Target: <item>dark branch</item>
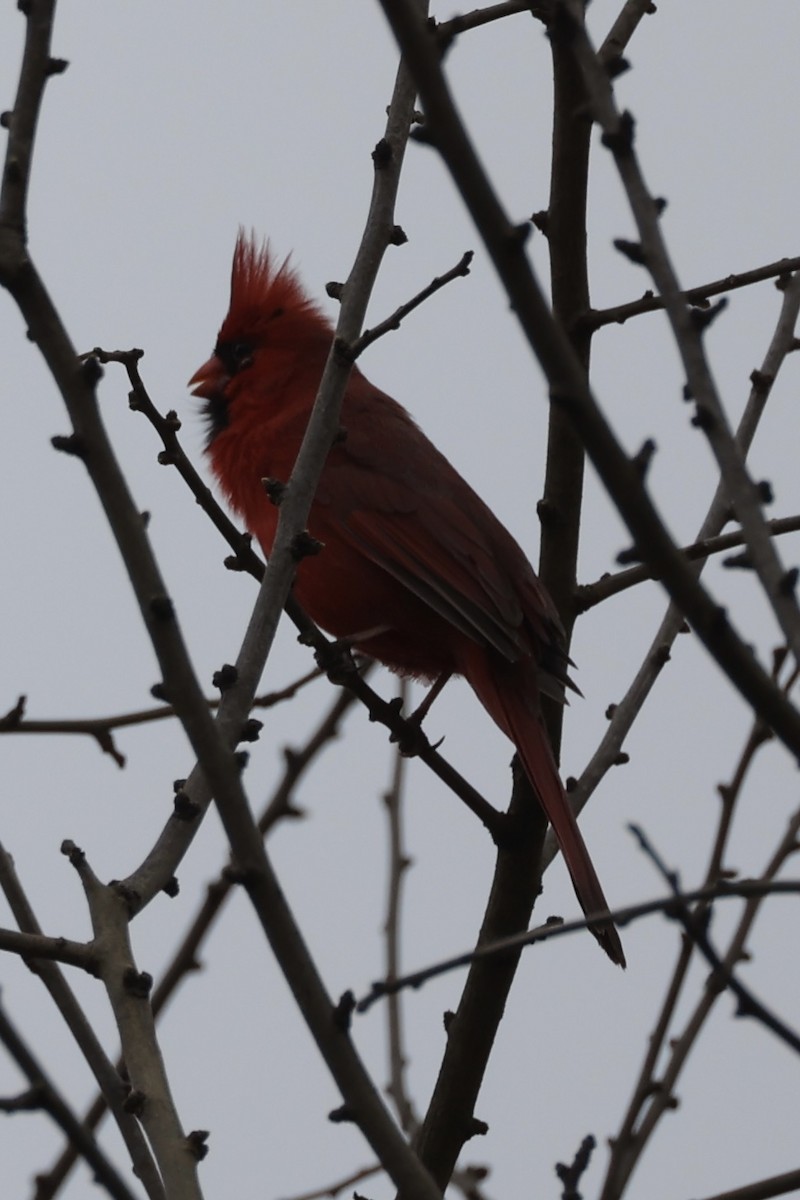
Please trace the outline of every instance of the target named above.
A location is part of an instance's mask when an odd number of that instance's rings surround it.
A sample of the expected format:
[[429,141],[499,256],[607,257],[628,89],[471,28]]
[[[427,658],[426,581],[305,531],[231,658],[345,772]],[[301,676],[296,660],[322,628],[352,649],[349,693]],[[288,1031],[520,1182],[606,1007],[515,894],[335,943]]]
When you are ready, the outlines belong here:
[[[711,297],[771,279],[785,279],[800,268],[800,256],[791,258],[785,258],[752,270],[729,275],[724,278],[686,290],[682,294],[687,303],[693,306],[703,306]],[[665,304],[664,298],[648,291],[638,300],[603,309],[591,309],[580,320],[580,325],[592,331],[611,324],[623,324],[632,317],[647,313],[664,310]]]
[[479,961],[505,955],[512,951],[578,932],[606,922],[622,927],[656,913],[681,922],[681,916],[676,910],[676,903],[683,905],[734,898],[751,898],[783,894],[800,895],[800,880],[776,881],[747,880],[726,881],[687,892],[672,893],[668,896],[620,908],[606,914],[567,921],[555,918],[533,929],[446,959],[392,981],[386,980],[374,982],[369,993],[357,1001],[355,1012],[364,1013],[375,1003],[391,993],[409,988],[417,989],[429,980]]

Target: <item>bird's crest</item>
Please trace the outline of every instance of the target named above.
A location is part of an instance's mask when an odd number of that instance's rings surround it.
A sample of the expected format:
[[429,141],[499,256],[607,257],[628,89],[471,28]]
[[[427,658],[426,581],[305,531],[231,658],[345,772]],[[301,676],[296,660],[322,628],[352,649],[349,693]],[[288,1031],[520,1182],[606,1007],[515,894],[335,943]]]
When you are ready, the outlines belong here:
[[276,264],[268,242],[260,243],[254,234],[239,230],[232,266],[230,307],[225,323],[235,329],[257,329],[281,314],[307,318],[328,328],[328,322],[319,308],[305,293],[296,272],[290,267],[290,256]]

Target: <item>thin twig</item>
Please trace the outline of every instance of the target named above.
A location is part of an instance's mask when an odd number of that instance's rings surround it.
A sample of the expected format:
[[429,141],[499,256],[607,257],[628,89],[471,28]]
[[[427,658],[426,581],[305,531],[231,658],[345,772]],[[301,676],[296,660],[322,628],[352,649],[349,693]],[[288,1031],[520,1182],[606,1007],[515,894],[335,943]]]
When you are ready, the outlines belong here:
[[770,1200],[774,1197],[783,1195],[800,1190],[800,1168],[777,1175],[762,1179],[747,1185],[722,1192],[704,1198],[704,1200]]
[[642,483],[639,467],[624,451],[601,412],[562,329],[555,322],[523,250],[521,232],[506,215],[475,152],[450,95],[431,36],[407,0],[381,0],[389,21],[414,70],[426,115],[426,129],[454,177],[503,282],[520,323],[549,380],[552,402],[566,406],[608,492],[633,534],[635,543],[656,569],[674,600],[679,604],[713,657],[752,707],[761,712],[790,751],[800,758],[800,714],[782,695],[742,638],[737,634],[724,611],[697,581],[694,572],[671,538]]
[[[288,586],[291,570],[272,572],[279,582],[260,597],[240,657],[240,686],[226,693],[226,699],[237,690],[243,713],[232,704],[225,710],[231,726],[211,718],[183,641],[170,598],[155,561],[139,511],[132,498],[101,421],[95,390],[101,368],[94,360],[81,363],[32,259],[24,236],[24,211],[17,226],[3,227],[4,244],[0,244],[0,281],[8,287],[62,394],[74,431],[55,444],[78,457],[89,473],[123,557],[146,628],[158,659],[168,700],[177,709],[201,769],[200,802],[190,821],[185,806],[170,824],[171,833],[184,826],[161,863],[150,861],[140,894],[147,901],[169,882],[176,859],[186,852],[212,793],[257,916],[328,1066],[360,1128],[398,1187],[406,1187],[417,1197],[440,1200],[440,1193],[393,1123],[354,1048],[334,1018],[334,1008],[279,885],[249,809],[233,747],[239,739],[282,602],[282,589]],[[376,185],[377,200],[371,211],[373,240],[365,239],[358,261],[362,274],[351,273],[352,287],[343,307],[339,335],[350,340],[359,332],[360,314],[389,229],[382,223],[391,209],[414,103],[414,87],[403,68],[392,102],[386,136],[388,160]],[[308,452],[302,451],[295,468],[306,481],[281,508],[281,524],[272,559],[286,564],[285,544],[292,521],[299,520],[314,488]],[[312,458],[324,454],[326,416],[335,415],[330,404],[323,403],[309,433]],[[42,0],[28,0],[27,9],[46,19],[48,44],[53,7]],[[335,353],[331,361],[333,374],[344,377]]]
[[0,1042],[28,1080],[31,1090],[23,1097],[0,1101],[0,1111],[7,1113],[40,1109],[52,1118],[94,1172],[95,1180],[115,1200],[137,1200],[112,1163],[98,1145],[91,1133],[84,1128],[9,1018],[4,1008],[0,1003]]
[[[612,155],[629,202],[640,240],[635,253],[648,269],[665,303],[665,309],[686,374],[687,393],[696,406],[694,422],[705,434],[747,542],[749,556],[785,638],[800,663],[800,613],[794,591],[798,572],[786,570],[766,529],[762,510],[763,498],[748,472],[741,451],[731,430],[705,355],[703,332],[709,322],[708,315],[700,322],[686,303],[661,232],[658,207],[647,188],[634,147],[634,123],[630,113],[619,112],[608,75],[593,48],[583,21],[583,4],[578,0],[557,0],[561,14],[570,22],[571,39],[570,43],[591,98],[592,113],[603,132],[603,141]],[[800,293],[800,272],[786,286]]]
[[[578,815],[608,771],[618,760],[624,740],[669,657],[673,643],[685,624],[683,614],[675,603],[670,602],[643,660],[622,700],[614,705],[609,727],[569,796],[573,809]],[[787,356],[793,349],[800,302],[797,292],[785,290],[774,330],[760,367],[751,376],[751,387],[736,434],[743,456],[748,454],[776,380]],[[702,544],[719,535],[731,512],[725,487],[720,482],[698,532],[697,544]],[[544,868],[557,854],[557,842],[549,835],[545,843]],[[703,571],[706,559],[700,558],[690,569],[698,575]]]
[[520,13],[529,13],[541,20],[546,21],[552,8],[552,0],[505,0],[464,14],[458,14],[446,21],[436,22],[436,34],[443,49],[449,47],[453,40],[461,34]]
[[81,969],[91,975],[97,976],[97,964],[96,953],[91,944],[76,942],[60,937],[52,937],[41,934],[28,933],[0,928],[0,950],[17,955],[24,961],[35,960],[55,962]]
[[374,1164],[359,1169],[336,1181],[323,1187],[292,1196],[287,1200],[323,1200],[328,1197],[335,1198],[342,1192],[350,1189],[356,1184],[373,1177],[382,1171],[380,1164]]
[[[154,1017],[157,1021],[185,979],[199,968],[201,951],[228,899],[235,890],[237,877],[230,872],[230,861],[207,886],[206,897],[179,942],[152,993],[151,1002]],[[285,751],[285,771],[259,817],[258,826],[263,836],[267,836],[282,817],[300,815],[293,801],[294,789],[304,773],[312,764],[322,748],[337,736],[341,722],[355,702],[354,696],[346,691],[340,691],[317,727],[301,747]],[[73,1146],[67,1145],[47,1173],[38,1173],[37,1200],[48,1200],[56,1194],[78,1159]],[[105,1096],[101,1092],[91,1104],[83,1118],[84,1127],[95,1130],[107,1110]]]
[[[639,1105],[646,1105],[643,1112],[629,1110],[626,1119],[627,1136],[615,1142],[600,1200],[616,1200],[621,1194],[634,1168],[662,1117],[675,1104],[675,1086],[690,1054],[717,1000],[724,990],[709,986],[704,988],[680,1035],[672,1035],[669,1040],[669,1057],[659,1076],[657,1084],[640,1097]],[[785,833],[746,903],[722,963],[723,970],[730,972],[745,957],[747,940],[764,899],[769,894],[777,873],[796,850],[800,816],[799,812],[791,818]],[[690,953],[686,941],[683,954]]]
[[[38,734],[88,735],[96,740],[103,751],[111,756],[121,769],[125,766],[126,758],[118,749],[112,736],[115,730],[176,718],[174,706],[166,705],[94,718],[23,718],[20,703],[25,701],[27,697],[21,697],[9,714],[0,719],[0,733]],[[267,709],[293,698],[307,684],[321,677],[322,671],[317,667],[285,687],[253,698],[252,709]],[[219,706],[219,698],[208,698],[207,703],[210,710],[215,711]]]
[[[679,919],[675,910],[676,894],[641,902],[601,914],[590,914],[584,918],[567,921],[555,918],[533,929],[493,942],[488,942],[472,950],[442,960],[392,981],[386,980],[374,981],[369,992],[357,1000],[356,1009],[358,1013],[366,1012],[375,1003],[391,993],[409,988],[417,989],[429,980],[479,961],[501,957],[521,948],[569,935],[607,921],[622,927],[657,913],[673,920]],[[678,893],[677,898],[683,905],[734,898],[761,899],[769,895],[800,895],[800,880],[782,881],[771,879],[721,881],[715,885]]]
[[[402,803],[406,764],[402,755],[397,751],[394,761],[390,786],[383,798],[387,812],[389,825],[389,877],[386,918],[384,925],[386,952],[386,979],[396,979],[400,973],[400,932],[402,883],[410,864],[403,840],[402,815]],[[402,1014],[398,995],[394,993],[388,998],[387,1013],[390,1081],[387,1090],[395,1106],[401,1127],[411,1137],[416,1133],[418,1122],[411,1103],[407,1086],[407,1062],[403,1032]],[[402,703],[406,702],[409,690],[406,681],[400,681],[399,694]]]
[[[730,274],[722,279],[688,289],[681,294],[686,302],[693,306],[702,306],[712,297],[771,279],[783,279],[800,269],[800,256],[784,258],[758,268],[743,272]],[[581,320],[593,331],[612,324],[623,324],[630,318],[644,314],[663,310],[665,306],[664,298],[647,290],[640,299],[604,309],[591,309]]]
[[[684,937],[652,1032],[647,1038],[644,1056],[629,1103],[618,1131],[611,1142],[611,1154],[607,1171],[607,1198],[614,1194],[620,1172],[627,1178],[638,1156],[643,1152],[644,1143],[639,1139],[637,1129],[641,1113],[653,1102],[653,1097],[662,1095],[656,1073],[689,975],[689,969],[693,956],[693,943],[688,937]],[[717,830],[704,881],[706,885],[712,886],[725,878],[722,867],[724,852],[731,827],[733,812],[758,748],[763,744],[763,724],[756,718],[735,768],[730,782],[719,787],[722,803]],[[778,678],[781,664],[776,654],[772,673]],[[697,905],[697,913],[710,902]]]
[[[632,587],[656,577],[649,565],[643,564],[604,576],[592,583],[579,585],[577,591],[577,604],[579,612],[584,612],[612,597]],[[744,544],[746,539],[740,529],[726,534],[704,538],[684,547],[682,551],[689,561],[706,559]],[[800,531],[800,515],[774,519],[765,524],[771,537]]]
[[671,913],[681,924],[687,935],[711,967],[712,975],[707,986],[717,991],[730,990],[738,1001],[737,1016],[753,1017],[787,1046],[800,1055],[800,1036],[770,1010],[744,985],[728,964],[723,962],[708,936],[708,912],[704,904],[699,915],[691,912],[687,902],[681,894],[677,873],[668,868],[641,827],[631,823],[629,828],[666,883],[671,887],[676,901]]
[[126,1071],[132,1089],[127,1101],[145,1132],[163,1180],[166,1195],[172,1200],[203,1200],[198,1175],[198,1162],[203,1155],[192,1151],[192,1135],[184,1133],[158,1042],[149,995],[153,979],[137,969],[129,937],[130,912],[124,892],[116,885],[103,885],[92,870],[84,853],[70,841],[62,844],[62,851],[75,869],[82,884],[98,949],[98,968],[123,1046]]
[[592,1135],[588,1135],[582,1141],[571,1163],[567,1164],[557,1163],[555,1169],[557,1175],[562,1185],[561,1200],[582,1200],[581,1194],[578,1189],[581,1178],[590,1165],[592,1155],[596,1145],[596,1140]]
[[[105,1104],[112,1113],[135,1170],[151,1200],[164,1200],[165,1193],[159,1172],[136,1117],[126,1106],[130,1088],[105,1052],[96,1033],[59,967],[55,962],[36,957],[28,960],[31,969],[41,980],[66,1024],[95,1079]],[[22,934],[35,938],[42,938],[42,932],[33,908],[17,874],[10,854],[0,844],[0,885]],[[96,953],[92,949],[91,970],[96,975],[98,966]],[[43,1200],[48,1193],[41,1184],[37,1195]],[[72,1155],[77,1159],[79,1147],[72,1145]]]
[[399,329],[401,321],[431,296],[455,279],[467,276],[470,271],[470,265],[474,256],[474,251],[466,251],[456,265],[440,276],[435,277],[429,284],[410,300],[401,305],[386,319],[370,329],[364,330],[351,347],[352,360],[357,359],[365,349],[387,333]]

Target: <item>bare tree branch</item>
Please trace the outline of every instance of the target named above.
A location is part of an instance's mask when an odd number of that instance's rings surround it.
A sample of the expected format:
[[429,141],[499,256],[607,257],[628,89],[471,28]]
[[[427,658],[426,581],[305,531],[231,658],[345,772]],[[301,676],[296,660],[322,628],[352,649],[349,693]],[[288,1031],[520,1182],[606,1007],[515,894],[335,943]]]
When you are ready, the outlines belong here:
[[626,0],[611,29],[604,40],[599,51],[599,56],[604,65],[608,64],[619,58],[628,45],[644,16],[656,13],[657,9],[653,0]]
[[[574,811],[579,814],[588,799],[608,771],[618,760],[624,740],[669,657],[672,645],[685,624],[682,612],[674,602],[668,606],[639,669],[621,701],[615,704],[609,727],[570,795]],[[775,328],[759,369],[753,372],[752,385],[736,434],[743,456],[748,454],[776,379],[794,344],[800,301],[797,289],[783,290],[780,309]],[[720,482],[698,532],[698,545],[718,536],[729,515],[730,509],[726,490]],[[543,870],[558,852],[555,839],[549,835],[545,845]],[[698,574],[704,569],[705,559],[700,558],[692,569]],[[774,686],[779,686],[773,675]]]
[[769,1200],[773,1197],[783,1195],[797,1191],[800,1186],[800,1169],[762,1179],[750,1184],[723,1192],[704,1198],[704,1200]]
[[[176,711],[172,706],[166,705],[94,718],[23,718],[25,696],[21,697],[10,713],[0,720],[0,733],[86,735],[93,737],[103,751],[111,756],[121,769],[125,766],[126,758],[118,749],[112,736],[115,730],[176,718]],[[252,709],[267,709],[292,698],[309,683],[319,678],[322,673],[319,668],[306,673],[297,680],[283,688],[253,698]],[[214,711],[219,705],[219,699],[209,698],[207,702],[210,710]]]
[[473,251],[467,251],[456,265],[440,276],[435,277],[429,284],[410,300],[401,305],[387,318],[375,326],[362,332],[352,347],[351,353],[354,360],[362,354],[365,349],[387,333],[398,329],[403,320],[426,300],[455,279],[468,275],[473,255]]
[[[691,288],[682,293],[686,302],[693,306],[705,306],[711,297],[720,295],[770,279],[788,280],[789,276],[800,269],[800,256],[783,258],[775,262],[744,272],[729,274],[725,278]],[[601,310],[593,309],[580,319],[593,331],[611,324],[623,324],[632,317],[663,310],[665,306],[664,298],[648,290],[640,299]]]
[[[154,1160],[134,1114],[126,1106],[130,1088],[106,1054],[92,1026],[56,963],[40,958],[32,958],[28,964],[45,986],[62,1016],[95,1079],[119,1129],[135,1170],[151,1200],[165,1200],[164,1188]],[[11,857],[4,847],[0,846],[0,885],[22,933],[30,938],[41,939],[43,935],[34,911],[18,877]],[[86,952],[91,952],[91,967],[93,975],[98,972],[97,954],[93,947],[88,947]],[[77,1155],[80,1143],[73,1143],[73,1154]]]
[[[787,1046],[800,1055],[800,1036],[765,1006],[741,981],[734,973],[732,967],[723,961],[710,940],[707,930],[711,911],[704,905],[698,914],[692,913],[681,895],[678,875],[668,869],[641,827],[631,824],[631,829],[643,849],[671,888],[675,897],[675,905],[671,912],[683,927],[688,936],[712,968],[712,973],[708,986],[717,991],[730,990],[738,1001],[737,1016],[753,1017]],[[800,820],[794,830],[800,829]]]
[[158,1043],[149,996],[152,978],[136,967],[129,936],[130,913],[124,891],[117,885],[103,886],[95,875],[82,851],[71,842],[65,842],[61,848],[75,869],[83,886],[98,951],[98,972],[104,984],[120,1035],[131,1091],[126,1099],[127,1110],[135,1114],[145,1132],[163,1180],[165,1195],[173,1200],[201,1200],[202,1194],[197,1173],[198,1160],[203,1156],[195,1151],[191,1134],[186,1134],[181,1124]]
[[[175,995],[184,980],[199,969],[201,951],[227,901],[238,885],[229,861],[216,878],[208,884],[205,898],[176,947],[152,993],[153,1016],[157,1021]],[[342,690],[335,698],[330,708],[302,747],[285,751],[286,768],[283,775],[260,815],[258,825],[263,836],[267,836],[282,817],[300,815],[293,801],[294,788],[327,743],[337,736],[343,718],[355,702],[354,695]],[[48,1200],[56,1194],[77,1161],[75,1147],[67,1145],[51,1168],[45,1173],[39,1173],[37,1200]],[[91,1104],[83,1119],[83,1125],[90,1130],[96,1129],[107,1110],[107,1097],[102,1091]],[[121,1071],[123,1065],[121,1061],[116,1068]]]
[[[410,864],[403,840],[402,809],[405,763],[399,751],[395,756],[390,786],[383,798],[387,812],[389,827],[389,879],[386,916],[384,927],[386,950],[386,979],[396,979],[400,973],[400,939],[402,883]],[[401,1009],[397,993],[389,997],[387,1005],[387,1017],[389,1057],[389,1082],[387,1090],[396,1108],[401,1127],[408,1135],[416,1132],[418,1123],[409,1095],[407,1079],[407,1062]],[[398,692],[404,703],[408,694],[408,685],[402,682]]]
[[[569,22],[571,48],[580,67],[591,99],[592,113],[603,131],[603,141],[613,156],[636,223],[640,241],[636,252],[648,269],[663,300],[687,377],[687,395],[696,405],[695,424],[704,432],[718,463],[720,474],[746,538],[749,556],[794,656],[800,662],[800,613],[794,593],[798,570],[786,571],[766,530],[762,510],[763,498],[746,469],[743,457],[729,425],[704,352],[703,333],[713,313],[698,321],[687,304],[671,264],[659,224],[659,207],[649,193],[634,148],[634,122],[630,113],[620,113],[615,102],[611,81],[592,47],[583,22],[583,5],[575,0],[557,0],[562,19]],[[800,273],[786,287],[800,291]]]
[[[614,574],[607,574],[591,584],[579,585],[577,592],[578,611],[584,612],[631,587],[655,578],[648,566],[642,565],[629,568]],[[745,539],[741,530],[726,534],[703,538],[683,548],[683,552],[689,562],[705,559],[745,544]],[[800,515],[774,519],[766,523],[769,534],[774,537],[788,533],[800,531]]]
[[763,714],[792,753],[800,757],[800,715],[782,695],[731,624],[725,612],[701,586],[668,533],[642,483],[639,467],[625,454],[599,408],[562,329],[554,321],[524,253],[520,233],[506,215],[476,155],[451,98],[431,36],[407,0],[381,0],[390,24],[414,72],[426,112],[428,133],[449,168],[491,256],[525,334],[550,382],[551,402],[566,407],[605,486],[632,533],[643,558],[651,563],[711,654],[750,704]]
[[[356,1002],[356,1012],[365,1013],[375,1003],[391,993],[410,988],[416,990],[429,980],[474,963],[503,957],[514,951],[582,931],[604,920],[622,927],[655,914],[661,914],[671,920],[680,920],[675,906],[737,898],[760,901],[769,896],[789,894],[800,895],[800,880],[775,880],[772,876],[763,879],[738,881],[724,880],[716,884],[618,908],[609,913],[567,921],[552,917],[547,923],[521,933],[483,944],[472,950],[448,958],[393,980],[374,981],[370,990]],[[726,959],[722,964],[729,971]]]
[[0,1004],[0,1040],[8,1053],[28,1079],[31,1091],[24,1097],[18,1097],[13,1100],[0,1100],[0,1111],[7,1113],[16,1111],[41,1109],[53,1119],[94,1172],[96,1182],[115,1200],[135,1200],[135,1196],[93,1137],[81,1124],[32,1051],[14,1026],[2,1004]]

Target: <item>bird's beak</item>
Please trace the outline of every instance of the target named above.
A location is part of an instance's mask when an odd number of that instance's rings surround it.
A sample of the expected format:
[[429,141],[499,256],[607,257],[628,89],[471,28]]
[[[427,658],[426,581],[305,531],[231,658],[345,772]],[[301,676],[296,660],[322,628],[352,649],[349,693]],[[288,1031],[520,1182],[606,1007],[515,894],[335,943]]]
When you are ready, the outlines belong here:
[[188,382],[188,386],[192,389],[192,395],[206,399],[211,399],[223,394],[230,380],[230,376],[225,370],[220,360],[216,355],[212,355],[194,374]]

